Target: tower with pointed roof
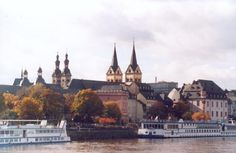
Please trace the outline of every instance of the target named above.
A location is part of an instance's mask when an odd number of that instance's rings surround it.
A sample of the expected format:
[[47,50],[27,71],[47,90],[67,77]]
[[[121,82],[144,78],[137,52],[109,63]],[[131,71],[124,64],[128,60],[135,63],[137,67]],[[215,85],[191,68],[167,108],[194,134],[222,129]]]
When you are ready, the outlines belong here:
[[52,83],[55,84],[59,84],[60,86],[61,82],[61,74],[62,76],[61,71],[59,67],[60,66],[59,55],[57,54],[56,58],[55,67],[56,67],[52,75]]
[[135,48],[135,44],[133,41],[133,49],[131,59],[130,65],[128,67],[125,73],[125,81],[128,82],[136,82],[141,83],[142,81],[142,73],[140,68],[138,64],[137,63]]
[[42,76],[42,69],[43,68],[39,67],[38,72],[38,78],[37,76],[36,84],[42,83],[40,84],[45,84],[45,81]]
[[66,88],[68,88],[69,84],[71,81],[71,75],[72,77],[69,67],[68,53],[67,55],[67,52],[65,56],[64,67],[65,65],[64,70],[61,77],[61,87]]
[[111,65],[108,70],[106,74],[106,78],[108,82],[122,82],[122,79],[123,75],[121,70],[118,64],[116,49],[116,44],[114,44],[114,50],[113,57]]

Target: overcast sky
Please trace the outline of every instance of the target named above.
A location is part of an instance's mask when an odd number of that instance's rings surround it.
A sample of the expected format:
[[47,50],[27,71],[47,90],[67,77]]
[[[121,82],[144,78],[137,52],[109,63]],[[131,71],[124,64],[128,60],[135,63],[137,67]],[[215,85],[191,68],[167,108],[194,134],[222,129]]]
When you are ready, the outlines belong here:
[[55,67],[55,62],[57,51],[59,54],[61,62],[60,68],[64,69],[64,62],[65,54],[68,53],[70,62],[70,67],[72,74],[72,78],[100,80],[105,80],[105,75],[107,70],[111,63],[114,42],[116,41],[118,61],[121,68],[124,73],[130,61],[132,49],[132,44],[133,38],[135,38],[137,59],[143,73],[143,82],[154,82],[156,76],[159,81],[174,81],[179,82],[179,87],[184,83],[189,83],[197,79],[209,79],[214,81],[224,89],[236,89],[236,0],[115,0],[62,0],[0,0],[0,84],[12,84],[15,78],[20,76],[21,69],[27,69],[29,74],[29,78],[33,83],[36,80],[38,67],[41,66],[43,70],[43,76],[47,82],[51,82],[51,76]]

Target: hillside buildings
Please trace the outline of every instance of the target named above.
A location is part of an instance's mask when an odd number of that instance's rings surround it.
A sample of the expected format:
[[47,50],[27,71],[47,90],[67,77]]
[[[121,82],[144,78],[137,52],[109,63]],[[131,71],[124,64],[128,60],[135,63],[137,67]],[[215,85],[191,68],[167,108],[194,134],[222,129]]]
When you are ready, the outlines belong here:
[[[208,80],[199,80],[195,81],[191,84],[184,84],[180,89],[177,82],[166,82],[164,81],[152,83],[142,83],[142,72],[140,67],[138,64],[136,54],[135,43],[133,43],[130,64],[128,65],[124,76],[118,62],[117,50],[116,43],[114,45],[112,61],[106,73],[106,81],[79,79],[72,79],[72,74],[69,67],[69,58],[67,53],[65,54],[64,65],[64,69],[61,71],[60,64],[60,58],[58,54],[56,55],[55,68],[52,73],[52,82],[50,83],[45,82],[43,75],[43,71],[40,66],[37,72],[38,76],[36,79],[35,84],[39,83],[43,84],[47,87],[63,94],[66,93],[76,93],[83,89],[93,89],[104,102],[108,102],[111,101],[117,103],[122,113],[122,118],[125,122],[132,121],[138,121],[144,118],[148,109],[154,104],[161,101],[166,107],[172,107],[172,105],[182,101],[187,101],[191,106],[191,111],[195,112],[198,111],[202,111],[208,114],[214,120],[219,120],[226,119],[230,115],[236,115],[236,95],[233,91],[226,93],[216,84],[212,81]],[[16,93],[19,89],[31,86],[33,83],[29,81],[27,69],[21,72],[21,77],[15,79],[13,85],[0,85],[0,91],[1,93],[5,92]]]

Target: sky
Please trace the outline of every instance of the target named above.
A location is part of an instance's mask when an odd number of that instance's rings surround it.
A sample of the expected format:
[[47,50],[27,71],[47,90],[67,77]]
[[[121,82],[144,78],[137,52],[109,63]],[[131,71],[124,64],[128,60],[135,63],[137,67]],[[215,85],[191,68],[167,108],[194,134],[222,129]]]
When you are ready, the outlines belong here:
[[12,84],[15,78],[20,77],[21,69],[27,69],[30,81],[35,82],[38,68],[42,66],[43,72],[43,76],[47,83],[51,83],[51,77],[55,67],[55,62],[57,53],[59,54],[61,63],[60,67],[63,71],[64,65],[65,54],[68,53],[70,62],[69,66],[72,74],[72,78],[83,79],[102,80],[106,79],[106,73],[111,63],[114,43],[116,43],[118,60],[119,66],[124,74],[130,62],[133,38],[135,41],[137,60],[143,74],[143,82],[154,82],[156,76],[158,81],[173,81],[178,82],[180,87],[184,83],[191,83],[193,80],[202,79],[214,80],[222,89],[236,89],[236,0],[115,0],[27,0],[0,0],[0,84]]

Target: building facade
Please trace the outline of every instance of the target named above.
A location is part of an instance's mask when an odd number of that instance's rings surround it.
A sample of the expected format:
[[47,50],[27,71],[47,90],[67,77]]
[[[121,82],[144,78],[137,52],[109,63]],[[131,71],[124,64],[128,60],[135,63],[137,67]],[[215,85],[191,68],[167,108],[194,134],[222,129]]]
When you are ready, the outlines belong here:
[[208,80],[198,80],[192,82],[194,83],[190,84],[184,84],[184,85],[181,90],[181,94],[182,98],[187,100],[190,104],[190,108],[192,112],[202,111],[208,114],[211,118],[211,120],[220,120],[227,119],[228,115],[228,103],[226,95],[224,91],[216,84],[212,81]]

